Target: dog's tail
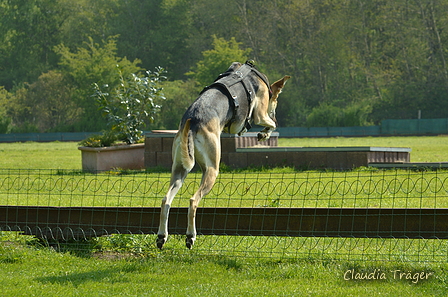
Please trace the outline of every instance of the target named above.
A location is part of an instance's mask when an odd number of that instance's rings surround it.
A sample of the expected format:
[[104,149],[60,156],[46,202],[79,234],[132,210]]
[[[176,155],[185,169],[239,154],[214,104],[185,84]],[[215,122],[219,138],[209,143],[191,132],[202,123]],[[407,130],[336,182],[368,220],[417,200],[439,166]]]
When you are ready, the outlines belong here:
[[187,171],[191,171],[193,168],[195,163],[194,154],[194,144],[192,131],[190,129],[190,120],[192,119],[187,119],[184,125],[183,129],[181,133],[181,139],[180,143],[181,153],[181,161],[183,166]]

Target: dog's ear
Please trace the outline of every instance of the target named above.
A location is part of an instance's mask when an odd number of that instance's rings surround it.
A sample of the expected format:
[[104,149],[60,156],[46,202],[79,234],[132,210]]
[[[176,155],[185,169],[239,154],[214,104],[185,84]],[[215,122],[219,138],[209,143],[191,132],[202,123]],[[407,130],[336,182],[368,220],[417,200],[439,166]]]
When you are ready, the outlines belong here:
[[286,75],[281,79],[275,82],[271,85],[272,93],[273,96],[272,97],[273,99],[277,99],[278,95],[282,92],[281,91],[285,84],[287,80],[291,78],[291,76]]
[[280,89],[283,88],[283,87],[287,80],[291,78],[292,77],[287,75],[285,76],[281,79],[280,79],[272,84],[271,87],[271,88],[275,87]]

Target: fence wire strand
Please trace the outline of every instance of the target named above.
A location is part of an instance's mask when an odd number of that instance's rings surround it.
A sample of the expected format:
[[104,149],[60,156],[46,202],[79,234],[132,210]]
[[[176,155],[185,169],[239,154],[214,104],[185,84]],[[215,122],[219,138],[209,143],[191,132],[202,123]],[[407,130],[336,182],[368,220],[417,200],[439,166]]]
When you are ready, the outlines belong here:
[[[218,208],[231,209],[235,208],[270,209],[299,208],[343,210],[347,208],[382,209],[448,209],[448,171],[374,170],[357,171],[335,172],[312,171],[283,173],[250,172],[242,173],[223,173],[219,175],[214,187],[208,196],[201,201],[200,207],[210,209]],[[69,208],[132,208],[133,212],[118,214],[133,219],[139,215],[137,208],[158,208],[169,186],[170,173],[130,172],[113,171],[95,174],[68,170],[32,170],[0,169],[0,205],[7,207],[26,207],[30,213],[33,208],[46,207]],[[224,253],[236,256],[267,257],[303,257],[315,259],[382,260],[399,259],[409,261],[447,261],[448,245],[446,238],[435,232],[432,238],[385,238],[371,234],[365,228],[365,236],[344,237],[328,235],[324,236],[233,236],[207,235],[199,236],[194,249],[205,254]],[[75,223],[67,227],[51,227],[42,219],[30,216],[23,222],[12,222],[0,217],[0,237],[2,241],[8,240],[8,233],[19,232],[49,239],[80,240],[91,238],[104,242],[102,246],[113,246],[114,238],[132,236],[131,243],[144,250],[156,249],[153,244],[154,236],[147,235],[143,228],[159,224],[156,220],[139,222],[141,230],[125,232],[122,225],[115,229],[104,226],[87,226]],[[198,188],[201,180],[201,173],[193,173],[188,176],[171,207],[183,208],[188,206],[190,198]],[[186,252],[183,237],[173,234],[167,244],[167,248]],[[322,215],[316,212],[312,224],[320,223]],[[432,225],[436,224],[437,216],[432,215]],[[271,230],[276,230],[276,221],[273,226],[265,226]],[[267,216],[262,223],[272,222]],[[353,215],[352,227],[357,224]],[[346,226],[341,225],[337,228],[343,230]],[[330,228],[328,219],[325,224]],[[211,222],[212,227],[218,222]]]

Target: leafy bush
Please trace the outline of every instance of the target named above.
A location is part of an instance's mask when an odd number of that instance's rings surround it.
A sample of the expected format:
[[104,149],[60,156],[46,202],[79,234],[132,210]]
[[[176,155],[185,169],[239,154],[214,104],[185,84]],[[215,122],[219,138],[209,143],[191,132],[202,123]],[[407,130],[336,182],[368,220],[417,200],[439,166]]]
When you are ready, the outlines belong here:
[[10,118],[6,116],[6,110],[5,106],[7,105],[10,95],[8,91],[3,88],[5,87],[0,87],[0,133],[3,134],[7,133],[9,131],[11,122]]
[[103,114],[107,120],[113,134],[117,134],[117,139],[125,142],[129,144],[135,143],[142,138],[143,134],[142,128],[145,127],[147,122],[153,122],[156,115],[160,110],[161,106],[160,102],[165,99],[160,83],[167,78],[162,75],[165,72],[163,68],[157,67],[154,72],[146,71],[146,75],[142,77],[132,73],[129,78],[125,79],[119,67],[117,67],[117,72],[119,76],[119,86],[109,91],[109,86],[105,84],[102,88],[95,82],[94,87],[95,91],[93,95],[97,101]]
[[16,133],[39,132],[51,132],[60,129],[60,127],[69,127],[79,119],[82,112],[81,108],[77,106],[72,97],[74,92],[74,88],[63,74],[58,71],[52,70],[41,74],[35,82],[31,84],[25,84],[19,89],[17,89],[15,93],[9,101],[8,108],[8,113],[11,117],[12,123],[12,131]]
[[164,89],[164,93],[167,98],[158,115],[154,122],[150,124],[148,128],[153,129],[177,129],[180,121],[184,113],[197,96],[201,90],[201,87],[198,88],[194,80],[181,81],[180,79],[175,81],[164,81],[162,85]]
[[232,62],[239,61],[243,62],[247,60],[249,55],[252,50],[248,48],[243,50],[239,47],[243,44],[236,41],[237,40],[233,37],[228,41],[223,38],[219,38],[215,35],[213,35],[213,49],[202,52],[203,59],[195,64],[196,66],[193,71],[186,73],[199,83],[198,84],[202,87],[211,84],[218,74],[226,70]]
[[2,118],[0,115],[0,134],[4,134],[8,132],[9,131],[9,127],[11,122],[9,118],[5,117]]
[[100,43],[96,43],[92,37],[88,37],[87,41],[79,44],[75,47],[71,47],[60,44],[53,49],[60,57],[60,68],[67,80],[66,86],[72,85],[73,91],[70,96],[72,101],[81,111],[77,119],[72,126],[74,131],[101,131],[107,127],[105,119],[101,117],[101,113],[97,108],[95,100],[91,100],[92,88],[93,82],[99,85],[108,84],[112,90],[120,84],[120,75],[117,76],[116,65],[119,65],[121,73],[124,77],[128,77],[132,73],[137,73],[144,69],[137,65],[142,62],[138,59],[131,61],[126,58],[119,57],[117,53],[117,42],[118,36],[110,36]]
[[103,133],[101,134],[96,134],[92,135],[85,139],[78,143],[82,146],[93,147],[97,147],[110,146],[115,142],[119,139],[118,138],[117,134],[112,132],[113,131],[103,131]]
[[313,108],[312,112],[308,116],[305,124],[309,127],[342,127],[363,126],[367,126],[370,124],[368,120],[368,116],[372,110],[372,106],[359,103],[345,107],[347,108],[342,108],[327,104],[323,104],[317,107]]

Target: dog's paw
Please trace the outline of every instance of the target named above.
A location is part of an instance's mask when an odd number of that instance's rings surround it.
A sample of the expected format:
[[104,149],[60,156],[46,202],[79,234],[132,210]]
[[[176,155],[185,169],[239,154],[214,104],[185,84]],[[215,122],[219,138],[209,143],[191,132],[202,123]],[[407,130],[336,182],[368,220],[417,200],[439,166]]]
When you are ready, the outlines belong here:
[[191,249],[193,246],[196,239],[195,236],[191,235],[187,235],[186,242],[186,247],[189,249]]
[[156,240],[156,244],[159,249],[162,249],[167,240],[165,236],[166,235],[158,235],[158,236]]
[[268,133],[263,133],[261,132],[257,134],[257,137],[259,142],[268,140],[270,138],[270,134]]

